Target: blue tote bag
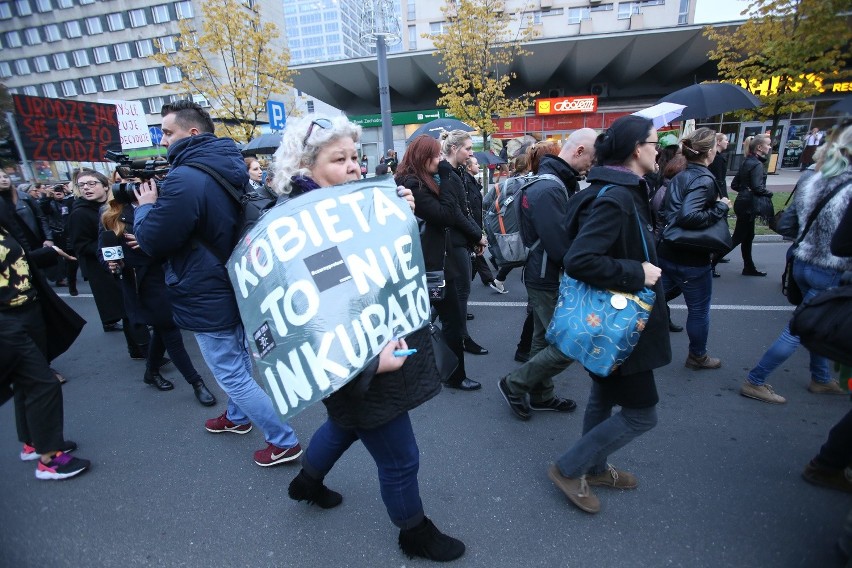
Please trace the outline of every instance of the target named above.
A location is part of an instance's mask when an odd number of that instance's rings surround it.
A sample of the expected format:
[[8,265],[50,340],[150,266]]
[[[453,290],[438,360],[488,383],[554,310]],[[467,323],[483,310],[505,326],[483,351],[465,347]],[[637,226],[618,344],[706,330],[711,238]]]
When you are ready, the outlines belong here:
[[[646,287],[637,293],[630,293],[598,288],[564,274],[561,278],[558,299],[554,314],[546,332],[546,340],[558,348],[562,353],[583,365],[586,370],[598,376],[609,376],[627,359],[638,342],[653,308],[656,295],[654,289]],[[646,258],[650,263],[647,247],[638,212],[634,209],[642,240]],[[598,198],[607,190],[608,186],[598,192]]]

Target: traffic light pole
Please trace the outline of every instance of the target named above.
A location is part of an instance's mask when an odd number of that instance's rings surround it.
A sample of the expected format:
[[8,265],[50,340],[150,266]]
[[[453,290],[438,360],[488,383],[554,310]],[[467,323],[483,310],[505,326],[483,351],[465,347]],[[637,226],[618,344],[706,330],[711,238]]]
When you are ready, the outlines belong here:
[[6,119],[10,128],[14,142],[19,154],[25,179],[28,181],[34,181],[35,177],[32,169],[26,157],[19,132],[12,112],[6,112]]

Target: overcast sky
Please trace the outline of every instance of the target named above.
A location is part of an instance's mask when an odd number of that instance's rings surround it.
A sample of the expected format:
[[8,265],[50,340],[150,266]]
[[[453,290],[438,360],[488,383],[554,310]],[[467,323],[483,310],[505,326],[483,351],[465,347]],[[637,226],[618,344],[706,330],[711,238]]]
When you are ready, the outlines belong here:
[[697,0],[695,19],[695,23],[704,23],[721,22],[744,19],[739,13],[747,8],[750,2],[747,0]]

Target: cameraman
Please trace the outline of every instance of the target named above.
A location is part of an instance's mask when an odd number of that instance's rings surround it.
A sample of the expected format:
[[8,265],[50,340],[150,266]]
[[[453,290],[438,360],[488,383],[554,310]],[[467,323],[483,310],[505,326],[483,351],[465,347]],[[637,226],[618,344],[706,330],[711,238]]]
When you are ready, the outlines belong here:
[[167,258],[166,275],[176,325],[194,332],[204,359],[221,387],[229,397],[227,409],[221,416],[206,421],[205,428],[212,433],[247,433],[255,423],[263,432],[268,446],[253,455],[259,466],[270,466],[293,461],[303,453],[293,429],[279,418],[270,398],[253,379],[251,372],[251,356],[232,287],[224,262],[231,252],[239,236],[241,210],[223,187],[207,173],[189,164],[199,163],[211,168],[236,187],[245,187],[249,177],[243,157],[231,139],[215,137],[213,121],[205,110],[192,101],[183,100],[164,105],[161,111],[163,136],[162,145],[167,148],[171,170],[158,188],[153,180],[143,183],[137,193],[138,207],[135,212],[134,233],[141,249],[153,258]]

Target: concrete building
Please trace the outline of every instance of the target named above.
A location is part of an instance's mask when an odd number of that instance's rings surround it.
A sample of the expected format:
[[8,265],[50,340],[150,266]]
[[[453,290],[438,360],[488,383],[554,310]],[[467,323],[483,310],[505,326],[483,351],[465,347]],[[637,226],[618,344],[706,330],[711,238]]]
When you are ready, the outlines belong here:
[[[177,93],[169,87],[181,81],[179,68],[160,65],[149,57],[156,51],[169,52],[179,49],[178,21],[188,19],[202,23],[199,2],[190,0],[5,0],[0,2],[0,80],[15,94],[94,101],[104,99],[141,101],[149,125],[160,125],[161,119],[159,113],[163,103],[191,96],[202,105],[211,104],[197,93]],[[284,47],[284,4],[279,0],[247,0],[260,6],[264,19],[277,22],[282,33],[278,41]],[[298,105],[304,113],[321,104],[307,95],[293,93]]]

